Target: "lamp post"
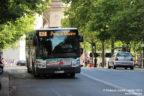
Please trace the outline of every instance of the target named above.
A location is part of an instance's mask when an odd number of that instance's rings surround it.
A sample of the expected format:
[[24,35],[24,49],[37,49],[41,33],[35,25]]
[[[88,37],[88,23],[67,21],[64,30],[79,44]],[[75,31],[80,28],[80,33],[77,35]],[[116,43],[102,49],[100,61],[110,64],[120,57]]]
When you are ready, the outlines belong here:
[[92,43],[92,61],[94,56],[94,62],[93,63],[94,67],[97,67],[97,63],[96,54],[96,47],[95,43]]

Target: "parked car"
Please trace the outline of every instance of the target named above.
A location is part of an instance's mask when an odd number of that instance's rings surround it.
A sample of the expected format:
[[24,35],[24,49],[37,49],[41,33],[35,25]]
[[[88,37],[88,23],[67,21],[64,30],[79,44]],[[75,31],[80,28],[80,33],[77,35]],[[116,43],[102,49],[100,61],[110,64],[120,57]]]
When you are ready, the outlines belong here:
[[26,64],[27,63],[23,60],[19,60],[16,65],[19,66],[25,66]]
[[130,68],[132,71],[134,68],[134,64],[133,57],[130,52],[126,52],[118,51],[119,52],[115,52],[111,57],[108,62],[108,67],[109,69],[112,68],[116,69],[116,67],[124,67],[125,69]]

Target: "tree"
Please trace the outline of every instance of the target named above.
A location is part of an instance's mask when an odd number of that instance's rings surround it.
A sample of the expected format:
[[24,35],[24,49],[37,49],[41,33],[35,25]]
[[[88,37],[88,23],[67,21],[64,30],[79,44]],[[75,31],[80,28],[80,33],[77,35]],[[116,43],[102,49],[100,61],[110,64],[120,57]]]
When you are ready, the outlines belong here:
[[[64,26],[65,27],[75,27],[79,29],[80,35],[81,33],[84,37],[84,44],[83,42],[84,49],[84,53],[85,55],[83,56],[86,56],[86,53],[87,45],[90,45],[86,43],[90,43],[91,46],[91,43],[95,42],[96,38],[95,39],[94,34],[91,34],[93,33],[89,31],[88,33],[87,26],[87,22],[90,20],[91,16],[91,6],[93,2],[90,0],[62,0],[66,3],[71,3],[71,5],[68,9],[68,10],[65,11],[65,15],[68,17],[62,21],[62,23]],[[67,23],[68,22],[70,23]]]
[[40,14],[45,11],[48,7],[48,3],[47,2],[51,1],[49,0],[0,0],[0,24],[3,24],[7,22],[8,21],[15,21],[16,19],[21,17],[25,15],[35,15],[33,14],[38,13]]
[[69,3],[71,4],[67,11],[65,11],[65,13],[67,17],[67,24],[71,26],[71,27],[75,27],[79,28],[80,32],[84,34],[85,40],[89,42],[90,41],[94,41],[95,39],[96,38],[102,42],[110,40],[116,41],[120,41],[121,42],[128,47],[128,45],[134,42],[140,42],[142,39],[143,34],[142,36],[143,24],[144,6],[144,1],[142,0],[63,0],[64,2]]
[[33,28],[34,21],[35,19],[34,17],[36,13],[41,14],[48,8],[48,2],[51,0],[0,0],[0,32],[0,48],[5,48],[9,46],[9,45],[14,43],[18,40],[19,40],[21,36],[27,32],[31,31]]
[[119,9],[116,14],[115,13],[112,17],[111,15],[110,30],[112,34],[114,38],[115,36],[115,40],[119,40],[123,42],[128,44],[132,41],[138,41],[142,40],[142,39],[141,35],[142,36],[143,23],[142,19],[143,21],[143,13],[144,15],[143,8],[144,2],[143,0],[139,0],[139,2],[135,2],[135,0],[121,0],[124,2],[121,2],[118,8],[119,8]]
[[25,16],[27,17],[22,17],[18,19],[17,20],[12,22],[12,21],[5,24],[1,24],[0,27],[1,30],[0,35],[0,48],[4,49],[5,48],[12,44],[13,44],[20,39],[21,36],[27,32],[31,31],[32,29],[33,31],[33,27],[35,18],[32,16]]

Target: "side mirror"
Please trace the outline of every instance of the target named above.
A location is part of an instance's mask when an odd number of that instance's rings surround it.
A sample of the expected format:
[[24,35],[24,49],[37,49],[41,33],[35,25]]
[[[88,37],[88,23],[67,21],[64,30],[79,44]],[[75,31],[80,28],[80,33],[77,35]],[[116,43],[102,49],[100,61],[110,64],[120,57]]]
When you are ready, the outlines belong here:
[[79,41],[82,42],[83,42],[83,36],[81,34],[79,37]]
[[80,48],[80,54],[83,54],[83,48]]
[[33,45],[36,46],[37,44],[37,39],[36,34],[33,38]]

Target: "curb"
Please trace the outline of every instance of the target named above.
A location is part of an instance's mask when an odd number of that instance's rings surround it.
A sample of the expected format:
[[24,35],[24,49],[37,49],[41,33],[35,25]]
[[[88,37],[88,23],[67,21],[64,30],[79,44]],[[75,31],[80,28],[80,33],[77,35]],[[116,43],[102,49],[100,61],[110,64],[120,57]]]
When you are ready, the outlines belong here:
[[4,71],[4,73],[0,75],[0,79],[1,87],[0,92],[0,96],[9,96],[9,77],[8,73],[5,73]]

